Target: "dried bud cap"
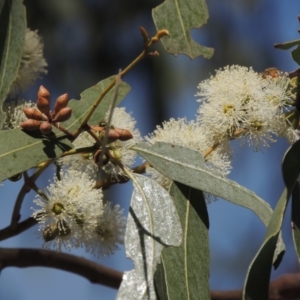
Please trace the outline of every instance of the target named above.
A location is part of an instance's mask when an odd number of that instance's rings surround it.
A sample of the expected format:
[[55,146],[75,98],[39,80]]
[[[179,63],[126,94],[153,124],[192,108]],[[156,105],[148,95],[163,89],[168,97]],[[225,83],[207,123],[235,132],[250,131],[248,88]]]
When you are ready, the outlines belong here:
[[39,128],[41,132],[42,133],[46,135],[50,133],[52,130],[52,126],[51,124],[47,122],[43,122],[40,126]]
[[21,128],[23,128],[25,130],[30,131],[34,131],[39,129],[39,128],[42,123],[42,121],[40,121],[32,119],[28,119],[26,120],[20,124]]
[[49,119],[39,111],[33,108],[23,108],[23,112],[24,112],[27,118],[37,120],[41,120],[46,121]]
[[37,93],[38,98],[41,97],[45,98],[49,101],[47,102],[50,102],[50,94],[48,90],[43,86],[41,85],[39,89],[38,94]]
[[114,130],[119,134],[119,140],[124,141],[126,141],[133,138],[133,136],[130,131],[126,130],[128,129],[115,128]]
[[39,110],[43,113],[48,116],[50,111],[50,104],[49,100],[48,100],[44,97],[39,97],[37,101],[37,106]]
[[101,155],[102,157],[102,166],[106,165],[108,163],[109,159],[107,155],[105,153],[104,155],[102,149],[100,149],[96,151],[93,158],[95,163],[95,164],[99,164],[100,160]]
[[61,109],[67,107],[68,101],[68,94],[66,94],[68,93],[64,94],[58,97],[55,103],[54,110],[52,116],[54,117],[59,113]]
[[53,122],[63,122],[69,119],[70,118],[72,113],[72,109],[69,107],[64,107],[66,108],[62,108],[53,120]]
[[45,242],[48,242],[53,240],[57,237],[58,233],[58,228],[56,224],[57,223],[53,223],[49,225],[43,230],[43,238]]

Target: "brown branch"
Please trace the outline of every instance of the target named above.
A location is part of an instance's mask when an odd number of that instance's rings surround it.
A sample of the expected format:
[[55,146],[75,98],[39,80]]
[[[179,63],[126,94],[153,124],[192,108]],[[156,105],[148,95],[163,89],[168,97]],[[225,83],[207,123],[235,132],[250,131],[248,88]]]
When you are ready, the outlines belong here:
[[26,249],[22,248],[18,249],[12,248],[0,248],[0,271],[7,267],[18,267],[22,268],[27,267],[48,267],[55,268],[73,273],[84,277],[93,283],[104,285],[113,288],[118,289],[121,283],[123,273],[100,265],[84,258],[64,253],[60,253],[49,250],[39,249]]
[[[295,300],[300,299],[300,273],[293,274],[287,274],[282,276],[275,280],[270,283],[269,292],[269,300]],[[242,290],[237,290],[235,291],[211,291],[211,300],[242,300]]]
[[0,230],[0,241],[4,240],[11,237],[15,236],[32,227],[36,224],[37,224],[37,221],[33,218],[31,217],[17,224],[17,225],[13,227],[9,226]]

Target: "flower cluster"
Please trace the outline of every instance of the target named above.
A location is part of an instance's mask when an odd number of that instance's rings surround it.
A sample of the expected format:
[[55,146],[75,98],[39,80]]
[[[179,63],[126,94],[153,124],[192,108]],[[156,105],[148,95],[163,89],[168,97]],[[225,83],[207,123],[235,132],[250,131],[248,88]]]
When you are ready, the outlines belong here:
[[13,83],[10,89],[9,95],[12,97],[16,96],[19,92],[24,91],[33,84],[39,78],[41,74],[46,74],[47,72],[45,68],[47,67],[47,63],[44,58],[43,53],[43,45],[42,41],[37,32],[38,31],[33,31],[27,28],[26,31],[25,37],[20,64],[17,77]]
[[94,189],[94,181],[85,173],[73,169],[65,172],[61,173],[61,181],[54,177],[54,182],[49,185],[44,193],[40,192],[36,197],[34,203],[40,208],[34,208],[33,216],[39,223],[39,231],[44,240],[44,247],[54,249],[60,252],[63,247],[69,250],[73,247],[84,247],[89,251],[97,255],[108,255],[113,253],[123,241],[125,221],[119,206],[112,207],[110,203],[103,203],[103,195],[101,189]]
[[215,76],[200,83],[198,87],[199,90],[196,96],[200,97],[198,101],[202,104],[199,109],[197,119],[200,125],[204,127],[208,136],[210,136],[213,143],[226,144],[230,139],[237,138],[243,139],[242,144],[246,142],[253,147],[256,151],[269,146],[270,142],[276,141],[273,138],[278,135],[284,135],[290,138],[292,129],[295,138],[299,133],[293,130],[290,122],[286,120],[285,113],[293,104],[292,86],[288,76],[278,71],[269,75],[266,73],[261,74],[254,72],[252,68],[243,67],[233,65],[217,71]]

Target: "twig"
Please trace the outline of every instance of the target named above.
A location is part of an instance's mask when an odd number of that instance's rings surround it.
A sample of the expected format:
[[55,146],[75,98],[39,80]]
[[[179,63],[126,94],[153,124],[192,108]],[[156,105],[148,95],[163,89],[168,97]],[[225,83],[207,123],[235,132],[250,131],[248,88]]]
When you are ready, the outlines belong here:
[[[269,288],[269,296],[268,300],[296,300],[300,299],[300,273],[296,273],[294,274],[286,274],[271,282]],[[211,291],[211,300],[242,300],[242,290],[237,290],[235,291]]]
[[8,239],[19,234],[35,225],[37,222],[35,219],[30,217],[30,218],[27,219],[17,224],[17,226],[13,228],[10,226],[8,226],[0,230],[0,241],[2,241],[6,239]]
[[20,267],[20,268],[37,266],[42,267],[48,267],[55,268],[73,273],[84,277],[93,283],[104,285],[113,288],[118,289],[121,283],[123,273],[100,265],[87,259],[64,253],[59,253],[54,251],[41,249],[26,249],[22,248],[18,249],[12,248],[0,248],[0,271],[7,267]]

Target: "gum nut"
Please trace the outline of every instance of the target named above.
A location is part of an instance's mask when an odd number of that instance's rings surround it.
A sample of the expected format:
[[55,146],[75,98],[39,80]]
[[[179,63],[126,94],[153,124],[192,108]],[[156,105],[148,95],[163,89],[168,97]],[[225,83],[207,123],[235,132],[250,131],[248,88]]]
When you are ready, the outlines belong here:
[[115,132],[116,130],[119,135],[119,140],[124,141],[126,141],[133,138],[133,136],[130,131],[126,130],[128,129],[115,128]]
[[25,120],[22,124],[21,122],[20,127],[24,129],[25,130],[29,131],[33,131],[38,130],[40,126],[42,123],[42,121],[40,121],[32,119],[29,119]]
[[50,104],[48,100],[44,97],[39,97],[37,101],[37,106],[39,110],[43,113],[47,115],[49,113],[50,109]]
[[50,101],[50,94],[48,90],[43,86],[41,85],[39,89],[38,94],[37,93],[38,98],[41,97],[43,97],[47,99],[49,103]]
[[52,130],[52,126],[51,124],[47,122],[43,122],[40,126],[39,128],[41,132],[42,133],[46,135],[50,133]]
[[49,119],[39,111],[33,108],[24,108],[23,111],[27,118],[37,120],[41,120],[45,121]]
[[55,103],[53,114],[53,118],[54,117],[58,114],[61,109],[66,107],[68,103],[68,94],[66,93],[58,97]]
[[66,108],[62,108],[53,120],[53,122],[63,122],[69,119],[70,118],[72,113],[72,109],[69,107],[64,107]]
[[118,132],[114,129],[109,129],[108,134],[109,141],[110,139],[111,141],[119,139],[120,136],[119,136]]

